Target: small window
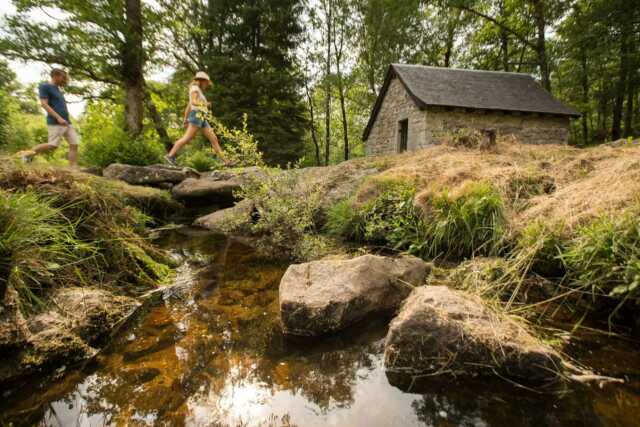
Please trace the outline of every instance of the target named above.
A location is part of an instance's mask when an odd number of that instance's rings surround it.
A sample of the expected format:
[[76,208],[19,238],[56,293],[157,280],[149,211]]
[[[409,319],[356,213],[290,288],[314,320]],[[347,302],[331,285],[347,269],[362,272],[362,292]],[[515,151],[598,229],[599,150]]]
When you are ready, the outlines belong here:
[[398,121],[398,152],[401,153],[407,151],[408,145],[408,119]]

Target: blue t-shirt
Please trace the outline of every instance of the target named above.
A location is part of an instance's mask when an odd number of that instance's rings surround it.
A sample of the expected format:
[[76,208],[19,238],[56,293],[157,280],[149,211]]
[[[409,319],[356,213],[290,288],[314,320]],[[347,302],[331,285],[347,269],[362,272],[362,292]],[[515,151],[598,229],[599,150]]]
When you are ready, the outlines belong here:
[[[39,87],[39,99],[46,99],[53,110],[69,123],[71,123],[65,99],[57,86],[50,83],[42,83]],[[47,125],[57,125],[59,124],[56,119],[49,114],[47,114]]]

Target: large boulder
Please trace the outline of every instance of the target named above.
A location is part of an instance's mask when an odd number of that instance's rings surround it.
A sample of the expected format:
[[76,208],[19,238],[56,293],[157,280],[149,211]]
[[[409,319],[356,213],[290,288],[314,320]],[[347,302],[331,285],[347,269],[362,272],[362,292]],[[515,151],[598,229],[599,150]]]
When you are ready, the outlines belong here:
[[197,218],[192,225],[208,229],[215,232],[225,232],[228,227],[237,222],[241,224],[246,224],[250,223],[255,207],[253,201],[246,199],[239,202],[232,207],[219,210],[207,215]]
[[226,180],[221,180],[209,178],[204,178],[200,179],[188,178],[172,188],[172,194],[174,198],[188,203],[193,202],[224,205],[232,206],[235,199],[234,192],[240,189],[241,185],[241,181],[235,178],[231,178]]
[[494,372],[532,382],[548,381],[557,378],[561,361],[560,356],[552,349],[533,336],[524,326],[490,308],[478,297],[465,292],[450,289],[445,286],[424,286],[415,289],[404,303],[398,315],[391,323],[385,342],[385,366],[388,371],[413,375],[444,373],[490,374]]
[[137,166],[121,164],[111,164],[103,170],[103,176],[107,178],[120,180],[135,185],[144,185],[165,187],[167,185],[171,185],[179,183],[188,178],[199,177],[199,175],[195,170],[188,168],[182,168],[166,165]]
[[414,286],[421,285],[424,281],[429,270],[428,264],[416,257],[406,256],[395,258],[371,255],[365,255],[349,260],[323,260],[291,265],[281,280],[279,291],[281,320],[284,332],[291,335],[306,336],[315,336],[338,331],[374,313],[391,314],[395,312]]

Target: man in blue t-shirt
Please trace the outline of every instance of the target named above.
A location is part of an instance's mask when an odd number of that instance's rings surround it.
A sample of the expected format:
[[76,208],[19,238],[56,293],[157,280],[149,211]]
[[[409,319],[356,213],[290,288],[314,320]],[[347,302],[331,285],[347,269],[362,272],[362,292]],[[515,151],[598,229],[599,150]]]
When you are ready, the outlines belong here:
[[63,136],[69,143],[69,162],[72,167],[77,167],[77,156],[79,139],[77,133],[71,124],[70,118],[65,99],[60,89],[68,84],[68,74],[63,70],[54,68],[51,72],[51,81],[48,83],[42,83],[39,87],[39,97],[41,105],[47,113],[48,142],[33,147],[32,151],[22,157],[24,162],[30,162],[35,155],[54,150],[59,146],[61,140]]

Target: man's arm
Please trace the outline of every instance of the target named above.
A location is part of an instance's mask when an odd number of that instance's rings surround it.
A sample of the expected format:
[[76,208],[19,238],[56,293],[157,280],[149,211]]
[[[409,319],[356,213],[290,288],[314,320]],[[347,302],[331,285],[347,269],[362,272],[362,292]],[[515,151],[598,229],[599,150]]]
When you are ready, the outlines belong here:
[[40,103],[44,110],[50,115],[55,118],[57,122],[61,125],[66,126],[68,125],[68,122],[59,115],[48,103],[48,99],[46,98],[40,98]]

